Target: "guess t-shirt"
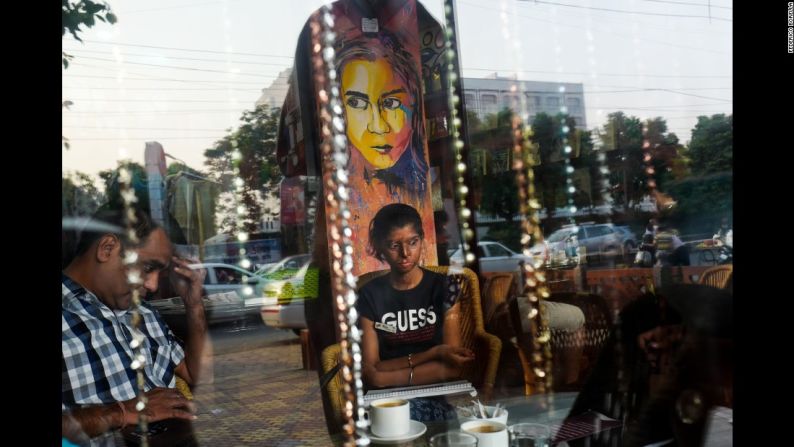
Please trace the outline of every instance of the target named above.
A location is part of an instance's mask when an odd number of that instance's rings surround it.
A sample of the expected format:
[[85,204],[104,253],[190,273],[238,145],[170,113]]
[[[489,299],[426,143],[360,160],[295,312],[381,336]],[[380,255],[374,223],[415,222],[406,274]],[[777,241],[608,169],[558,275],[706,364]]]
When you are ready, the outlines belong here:
[[458,295],[456,283],[449,281],[445,275],[422,269],[423,277],[415,288],[404,290],[398,290],[392,287],[389,281],[389,275],[384,275],[372,280],[361,288],[356,308],[360,315],[371,320],[378,337],[380,360],[386,360],[424,351],[443,342],[443,322],[445,313],[455,304]]

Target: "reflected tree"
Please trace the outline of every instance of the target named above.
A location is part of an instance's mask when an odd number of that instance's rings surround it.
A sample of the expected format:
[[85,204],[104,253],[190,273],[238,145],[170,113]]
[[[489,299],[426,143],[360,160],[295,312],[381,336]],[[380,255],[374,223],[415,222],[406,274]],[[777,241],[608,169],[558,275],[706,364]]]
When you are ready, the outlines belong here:
[[149,212],[149,195],[147,179],[147,175],[143,166],[130,160],[118,161],[118,168],[100,171],[98,174],[104,183],[107,203],[111,208],[119,208],[123,207],[123,203],[121,195],[121,186],[119,180],[119,171],[122,167],[127,169],[131,175],[131,185],[134,190],[138,204],[144,211]]
[[76,171],[62,175],[62,216],[89,216],[93,214],[104,200],[104,194],[99,190],[90,176],[82,172]]
[[[265,216],[277,217],[279,210],[267,209],[266,199],[277,197],[282,176],[276,160],[276,146],[280,109],[261,105],[250,111],[244,111],[240,119],[241,125],[204,152],[206,166],[212,178],[222,184],[222,188],[225,192],[220,195],[216,212],[216,220],[221,231],[225,233],[230,233],[242,230],[251,233],[258,232]],[[239,176],[242,181],[241,199],[244,212],[241,217],[237,212],[237,205],[234,199],[235,177],[233,167],[236,162],[239,169]],[[239,160],[234,160],[235,149],[239,151],[240,156]]]
[[[545,113],[538,113],[532,123],[533,135],[531,139],[538,147],[540,163],[535,169],[535,182],[540,193],[541,203],[546,212],[547,216],[552,217],[557,208],[565,205],[566,199],[564,189],[565,183],[563,143],[566,136],[571,141],[574,136],[575,122],[572,117],[562,114],[552,116]],[[568,126],[568,133],[564,132],[564,126]]]
[[669,183],[669,192],[678,202],[675,212],[675,218],[680,221],[692,221],[692,226],[698,226],[697,231],[710,231],[717,226],[720,218],[732,214],[732,195],[733,185],[732,176],[733,162],[732,155],[733,131],[732,115],[717,114],[710,117],[701,115],[692,131],[690,143],[680,158],[673,166],[673,177]]

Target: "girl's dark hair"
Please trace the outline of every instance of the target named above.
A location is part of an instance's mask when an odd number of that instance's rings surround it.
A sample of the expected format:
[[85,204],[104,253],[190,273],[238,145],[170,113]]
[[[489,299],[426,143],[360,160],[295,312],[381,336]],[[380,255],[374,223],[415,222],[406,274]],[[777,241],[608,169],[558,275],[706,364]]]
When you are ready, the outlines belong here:
[[411,224],[421,239],[424,239],[424,234],[421,217],[415,208],[409,205],[398,203],[383,206],[372,219],[369,226],[369,240],[368,253],[378,259],[383,261],[382,247],[391,231]]

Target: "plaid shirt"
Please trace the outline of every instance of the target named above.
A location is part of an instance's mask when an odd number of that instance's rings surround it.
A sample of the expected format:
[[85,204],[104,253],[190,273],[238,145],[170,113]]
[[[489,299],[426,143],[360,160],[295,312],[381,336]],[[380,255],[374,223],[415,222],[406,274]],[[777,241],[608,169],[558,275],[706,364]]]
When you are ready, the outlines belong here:
[[[134,355],[129,345],[132,339],[132,311],[112,311],[92,293],[83,288],[66,275],[62,275],[62,409],[91,404],[111,403],[135,398],[137,394],[136,373],[130,366]],[[144,373],[146,391],[158,387],[175,387],[175,368],[185,357],[184,351],[157,312],[143,302],[140,308],[142,323],[139,327],[145,336],[143,352],[146,358]]]

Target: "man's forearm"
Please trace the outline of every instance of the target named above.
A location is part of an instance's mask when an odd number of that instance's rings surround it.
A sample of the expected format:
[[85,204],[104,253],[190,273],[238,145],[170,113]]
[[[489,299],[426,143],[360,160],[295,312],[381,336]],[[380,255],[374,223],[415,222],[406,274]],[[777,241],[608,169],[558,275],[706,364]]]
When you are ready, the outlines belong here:
[[78,442],[86,436],[92,438],[116,428],[121,428],[124,424],[124,414],[117,403],[106,405],[99,405],[74,409],[62,415],[62,432],[63,436],[72,441]]
[[203,302],[199,302],[186,307],[187,321],[187,329],[186,356],[185,361],[190,377],[189,384],[194,385],[202,381],[207,382],[212,381],[213,373],[212,358],[213,354],[212,346],[209,338]]

